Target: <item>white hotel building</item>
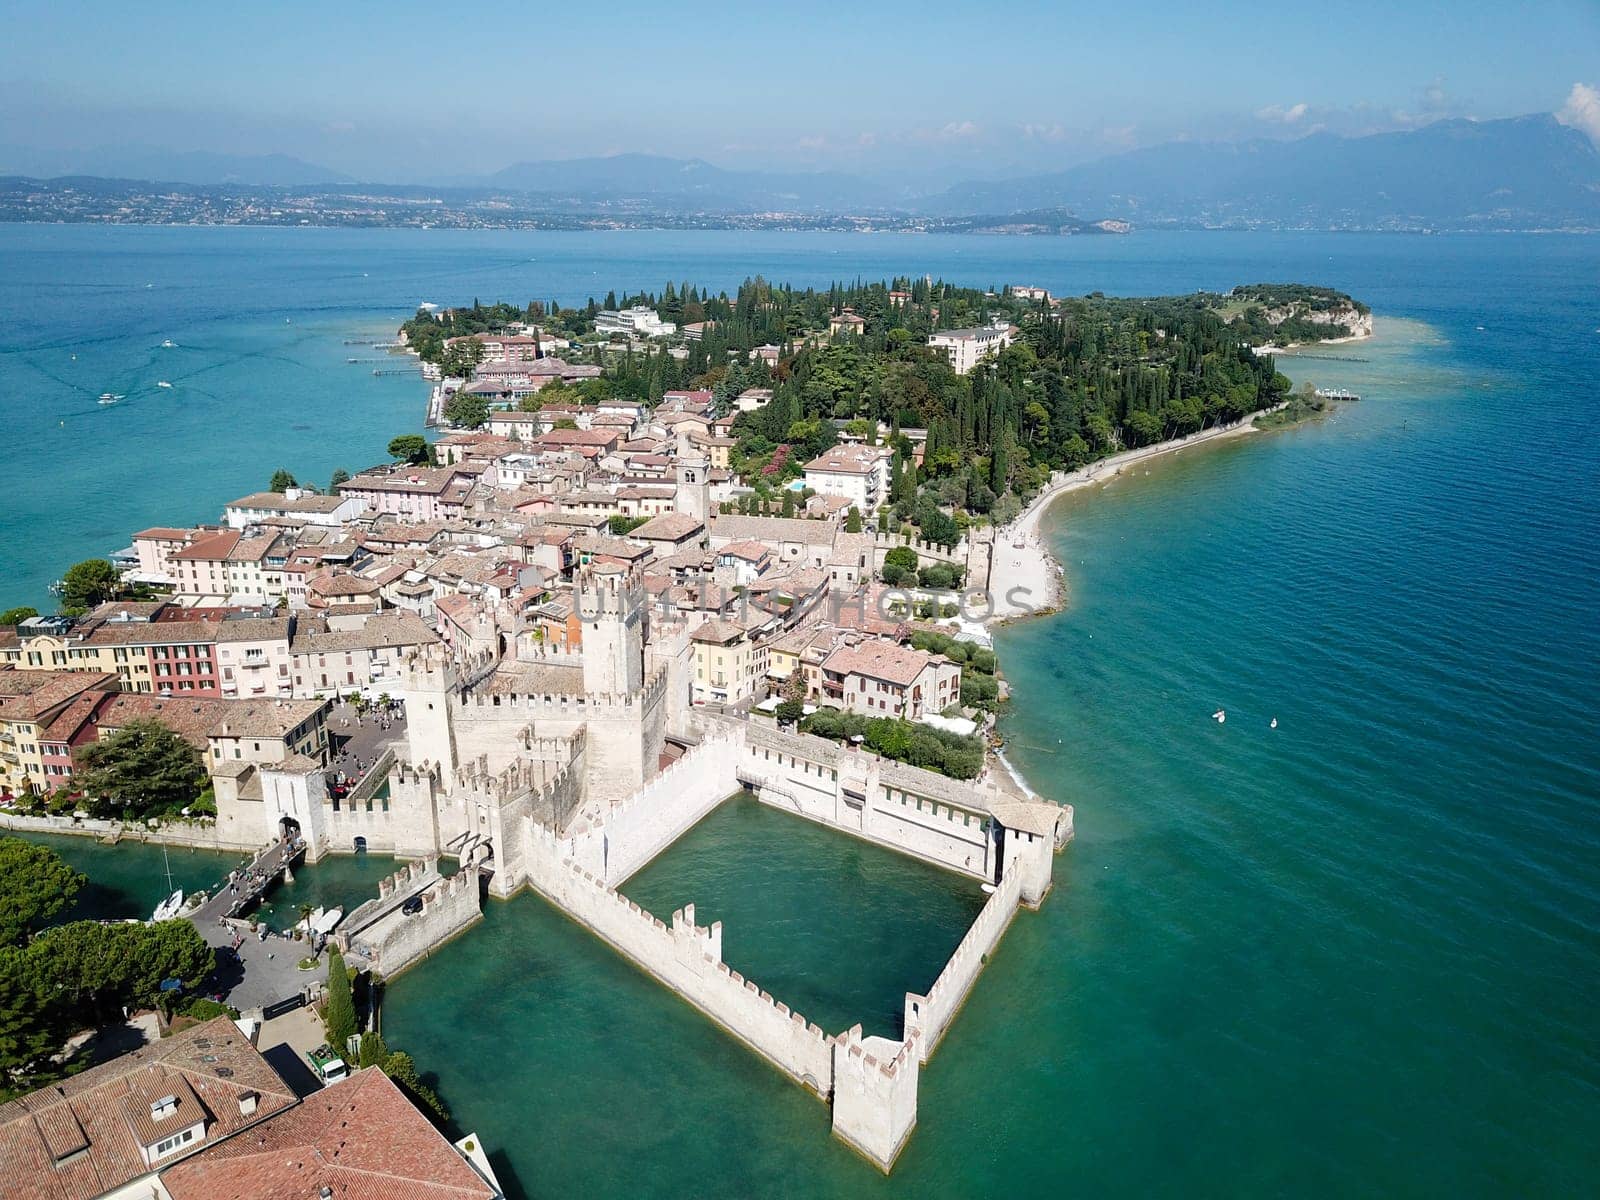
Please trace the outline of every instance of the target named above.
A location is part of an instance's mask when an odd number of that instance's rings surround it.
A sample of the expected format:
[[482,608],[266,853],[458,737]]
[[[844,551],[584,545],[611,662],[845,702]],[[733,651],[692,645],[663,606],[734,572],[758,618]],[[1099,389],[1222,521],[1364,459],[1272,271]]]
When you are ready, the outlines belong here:
[[928,346],[943,350],[957,374],[967,374],[983,359],[1011,345],[1016,331],[1014,326],[1001,324],[996,326],[938,331],[929,336]]

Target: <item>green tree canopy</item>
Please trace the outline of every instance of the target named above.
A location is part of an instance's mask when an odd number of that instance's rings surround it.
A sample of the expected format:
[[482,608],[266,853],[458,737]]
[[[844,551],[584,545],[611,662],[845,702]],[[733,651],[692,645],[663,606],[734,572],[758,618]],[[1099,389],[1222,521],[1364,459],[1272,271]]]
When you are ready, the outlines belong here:
[[112,597],[116,592],[119,585],[119,575],[108,559],[94,558],[77,563],[68,569],[61,582],[61,598],[64,606],[79,609],[92,607]]
[[272,475],[268,488],[269,492],[282,493],[289,489],[297,486],[295,478],[287,469],[281,467]]
[[0,945],[14,945],[24,942],[48,920],[67,907],[84,885],[85,877],[70,867],[51,849],[13,837],[0,837]]
[[330,478],[329,489],[329,494],[336,494],[340,485],[346,482],[350,479],[350,474],[345,468],[337,468],[332,474]]
[[442,415],[452,425],[458,428],[472,430],[480,428],[487,422],[489,414],[489,404],[483,397],[460,389],[445,402]]
[[357,1032],[355,1011],[348,972],[341,954],[337,948],[330,947],[328,954],[328,995],[323,1014],[324,1023],[329,1043],[337,1053],[344,1055],[349,1040]]
[[162,982],[176,977],[186,988],[195,988],[215,969],[215,955],[193,924],[185,919],[154,924],[79,921],[45,930],[24,946],[0,948],[0,1098],[41,1085],[72,1069],[71,1064],[56,1062],[51,1055],[77,1030],[120,1018],[123,1007],[148,1007],[158,1002]]
[[176,815],[196,800],[207,783],[207,774],[201,752],[155,718],[138,718],[98,741],[86,744],[75,753],[75,780],[84,792],[95,799],[96,812],[133,818]]
[[25,620],[39,615],[38,610],[31,606],[17,606],[0,613],[0,626],[14,626]]
[[388,443],[387,452],[393,458],[416,465],[426,464],[429,460],[429,446],[425,438],[419,434],[403,434],[395,437]]

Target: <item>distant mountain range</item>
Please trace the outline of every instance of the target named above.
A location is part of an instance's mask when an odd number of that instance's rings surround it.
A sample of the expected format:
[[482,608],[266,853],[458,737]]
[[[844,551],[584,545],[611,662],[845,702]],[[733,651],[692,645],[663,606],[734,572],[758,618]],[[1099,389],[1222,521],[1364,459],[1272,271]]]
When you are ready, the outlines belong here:
[[788,173],[727,170],[698,159],[681,159],[643,154],[622,154],[606,157],[520,162],[478,181],[462,179],[461,183],[564,198],[576,197],[611,201],[648,199],[677,206],[686,203],[705,211],[846,211],[895,207],[896,198],[891,190],[862,177],[838,172]]
[[[1073,233],[1133,227],[1416,229],[1600,229],[1600,150],[1583,134],[1544,114],[1488,121],[1445,120],[1414,130],[1348,138],[1321,133],[1294,140],[1166,144],[1117,155],[1057,172],[934,189],[836,172],[731,171],[700,160],[638,154],[518,163],[488,175],[403,185],[358,184],[337,172],[282,155],[258,157],[134,150],[55,155],[50,170],[39,153],[0,147],[0,175],[32,176],[22,194],[46,194],[68,174],[218,187],[272,189],[270,200],[308,193],[330,197],[374,192],[418,204],[431,195],[455,206],[478,209],[472,220],[492,220],[494,197],[511,197],[517,213],[550,213],[647,226],[654,215],[675,224],[768,221],[786,213],[806,221],[863,219],[877,227],[985,230],[1025,233]],[[8,219],[30,219],[25,198],[6,209]]]
[[1445,120],[1415,130],[1349,138],[1320,133],[1292,141],[1256,140],[1239,143],[1171,143],[1092,162],[1062,172],[993,183],[959,185],[923,202],[927,212],[948,215],[1058,207],[1138,224],[1346,227],[1542,228],[1556,226],[1600,227],[1600,152],[1585,135],[1545,114],[1491,121]]
[[352,176],[286,155],[237,155],[199,151],[181,152],[143,147],[107,147],[82,151],[41,149],[0,145],[0,175],[52,178],[69,176],[109,178],[202,185],[223,184],[275,187],[355,182]]

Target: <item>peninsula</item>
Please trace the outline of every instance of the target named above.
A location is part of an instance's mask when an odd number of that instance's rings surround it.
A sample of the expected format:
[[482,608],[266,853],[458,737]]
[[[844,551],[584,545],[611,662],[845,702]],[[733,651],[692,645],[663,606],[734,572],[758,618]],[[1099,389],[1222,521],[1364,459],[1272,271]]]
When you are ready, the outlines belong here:
[[[804,291],[753,278],[729,296],[685,284],[567,306],[554,301],[420,309],[395,335],[431,386],[425,414],[440,434],[398,433],[388,461],[309,487],[282,466],[264,489],[231,502],[214,525],[141,529],[127,552],[66,571],[57,614],[11,609],[0,642],[0,826],[248,851],[250,862],[179,912],[174,982],[252,999],[264,1015],[300,996],[321,1006],[329,1043],[313,1061],[326,1073],[343,1053],[381,1066],[424,1104],[415,1069],[351,1012],[347,976],[392,978],[480,919],[484,898],[534,891],[830,1106],[833,1132],[881,1170],[890,1170],[917,1123],[918,1078],[1016,913],[1045,900],[1056,854],[1074,835],[1071,806],[1037,795],[993,753],[993,723],[1007,690],[985,626],[1056,603],[1032,525],[1050,495],[1138,457],[1235,432],[1288,395],[1272,346],[1366,334],[1371,313],[1345,294],[1292,284],[1152,299],[1060,298],[1028,282],[981,291],[922,277]],[[918,858],[983,888],[982,909],[929,988],[909,988],[894,1028],[820,1028],[724,960],[721,922],[699,925],[691,903],[661,921],[617,890],[724,801],[740,792],[802,820]],[[369,849],[409,860],[331,932],[308,918],[302,942],[318,982],[283,984],[283,964],[241,956],[241,976],[222,983],[207,949],[239,955],[251,905],[287,872]],[[49,1080],[65,1060],[40,1056],[66,1029],[43,991],[33,1040],[0,1056],[14,1090]],[[0,968],[45,970],[68,937],[21,927]],[[129,1001],[151,998],[144,978],[124,982]],[[477,1170],[470,1138],[454,1147]],[[30,1122],[0,1137],[35,1138]]]

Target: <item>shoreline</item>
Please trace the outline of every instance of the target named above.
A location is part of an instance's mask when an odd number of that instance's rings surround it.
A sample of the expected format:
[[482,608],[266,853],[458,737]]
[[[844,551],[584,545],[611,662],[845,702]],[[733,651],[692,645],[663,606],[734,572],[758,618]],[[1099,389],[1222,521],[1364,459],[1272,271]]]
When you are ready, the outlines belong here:
[[[1116,477],[1127,466],[1194,446],[1258,432],[1256,418],[1284,409],[1288,400],[1252,413],[1231,424],[1216,426],[1150,446],[1119,452],[1067,473],[1057,473],[1013,522],[995,531],[989,580],[995,598],[993,610],[984,625],[995,626],[1059,611],[1065,600],[1064,567],[1043,543],[1038,528],[1049,505],[1061,495]],[[1273,349],[1271,355],[1292,354],[1296,349],[1371,341],[1375,336],[1375,326],[1372,331]],[[1044,597],[1043,604],[1030,603],[1035,597]]]
[[[1067,473],[1058,473],[1013,522],[996,531],[990,575],[991,585],[1003,584],[1004,591],[996,595],[994,609],[986,624],[1000,625],[1060,610],[1064,596],[1064,570],[1040,537],[1039,526],[1045,512],[1058,497],[1114,478],[1129,466],[1198,445],[1217,442],[1256,432],[1255,418],[1283,409],[1287,401],[1249,414],[1232,424],[1214,426],[1179,438],[1117,453]],[[1045,596],[1044,604],[1030,604],[1031,598]]]

